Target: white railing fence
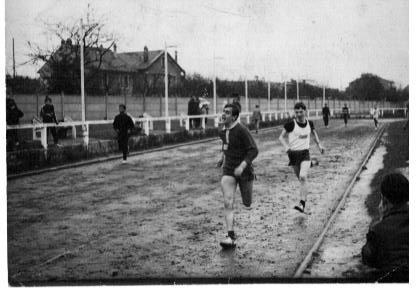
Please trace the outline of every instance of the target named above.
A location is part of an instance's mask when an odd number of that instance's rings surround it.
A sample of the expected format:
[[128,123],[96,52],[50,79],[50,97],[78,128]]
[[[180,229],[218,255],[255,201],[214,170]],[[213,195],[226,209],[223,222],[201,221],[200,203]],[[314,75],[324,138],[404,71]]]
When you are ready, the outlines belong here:
[[[71,129],[71,135],[73,139],[77,139],[77,131],[76,127],[81,127],[83,142],[87,147],[89,143],[89,134],[90,126],[95,125],[111,125],[114,120],[94,120],[92,121],[74,121],[60,122],[58,126],[54,123],[45,123],[35,122],[31,124],[24,124],[12,126],[7,125],[7,130],[20,129],[32,129],[33,140],[39,140],[44,149],[48,149],[47,136],[47,127],[67,127]],[[206,124],[205,119],[209,119],[214,120],[214,126],[218,127],[220,120],[221,114],[209,114],[207,115],[196,115],[192,116],[184,115],[165,117],[152,117],[148,116],[141,118],[134,118],[134,121],[141,124],[145,134],[149,135],[151,130],[153,130],[153,123],[161,121],[165,123],[165,133],[172,133],[172,121],[178,121],[180,126],[185,128],[188,132],[190,129],[190,119],[201,119],[201,125],[202,129],[206,129]],[[287,112],[283,111],[262,111],[262,117],[263,121],[270,120],[268,121],[284,119],[294,116],[293,110]],[[379,108],[381,119],[387,111],[393,115],[398,111],[403,111],[405,118],[407,115],[408,108]],[[315,119],[321,117],[321,109],[312,109],[308,111],[308,118]],[[244,112],[240,114],[240,119],[245,121],[249,125],[252,112]],[[331,110],[332,115],[341,113],[341,108]]]

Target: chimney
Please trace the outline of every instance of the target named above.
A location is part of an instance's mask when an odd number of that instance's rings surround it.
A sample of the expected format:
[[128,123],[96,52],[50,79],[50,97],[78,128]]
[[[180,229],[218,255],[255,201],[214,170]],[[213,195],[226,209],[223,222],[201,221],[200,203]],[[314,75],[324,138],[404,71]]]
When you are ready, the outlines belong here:
[[113,49],[114,54],[117,54],[117,46],[114,42]]
[[144,48],[143,56],[143,60],[145,63],[148,62],[149,58],[148,49],[146,45]]
[[175,62],[178,62],[177,50],[175,50]]

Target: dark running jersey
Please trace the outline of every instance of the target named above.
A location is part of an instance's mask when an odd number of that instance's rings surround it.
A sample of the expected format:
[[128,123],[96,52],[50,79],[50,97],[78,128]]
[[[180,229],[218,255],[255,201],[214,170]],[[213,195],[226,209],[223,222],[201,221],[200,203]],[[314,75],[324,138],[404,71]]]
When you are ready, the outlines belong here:
[[258,153],[258,149],[256,144],[248,129],[239,123],[238,122],[235,126],[229,129],[228,140],[226,135],[227,131],[225,128],[221,130],[219,135],[222,141],[223,145],[223,151],[227,165],[234,168],[240,165],[243,160],[245,160],[249,167],[252,162],[256,157]]

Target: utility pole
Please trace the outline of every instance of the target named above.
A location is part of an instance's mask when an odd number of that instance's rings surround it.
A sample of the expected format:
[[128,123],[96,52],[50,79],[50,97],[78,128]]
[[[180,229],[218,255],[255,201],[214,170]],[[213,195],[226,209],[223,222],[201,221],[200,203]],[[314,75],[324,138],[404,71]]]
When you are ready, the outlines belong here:
[[85,123],[85,100],[84,81],[84,39],[83,22],[81,18],[81,34],[80,57],[81,67],[80,65],[81,73],[81,96],[82,118],[82,122]]
[[270,112],[271,101],[270,90],[270,77],[268,80],[268,112]]
[[15,53],[14,38],[12,38],[12,45],[13,61],[13,79],[17,78],[16,77],[15,61]]
[[216,90],[216,78],[215,61],[215,55],[214,58],[214,68],[213,85],[213,111],[215,115],[217,113],[216,108],[217,101]]
[[299,83],[298,79],[296,79],[296,83],[297,93],[297,102],[299,102]]
[[81,73],[81,91],[82,123],[82,130],[83,142],[84,146],[88,146],[89,140],[89,134],[88,125],[84,123],[86,119],[85,114],[85,98],[84,77],[84,44],[85,46],[84,39],[85,39],[84,35],[85,35],[83,27],[83,22],[81,18],[81,32],[80,53],[80,61],[81,67],[80,65]]
[[167,45],[165,41],[164,63],[165,67],[164,71],[165,69],[165,116],[168,117],[168,62],[167,49]]
[[245,78],[245,98],[246,108],[246,112],[249,112],[248,94],[248,88],[247,75]]
[[168,111],[168,83],[168,56],[167,49],[171,47],[175,47],[177,46],[173,45],[168,46],[165,40],[165,50],[164,54],[165,76],[165,116],[167,117],[169,116]]
[[285,79],[284,84],[284,93],[285,109],[285,113],[287,113],[287,82]]

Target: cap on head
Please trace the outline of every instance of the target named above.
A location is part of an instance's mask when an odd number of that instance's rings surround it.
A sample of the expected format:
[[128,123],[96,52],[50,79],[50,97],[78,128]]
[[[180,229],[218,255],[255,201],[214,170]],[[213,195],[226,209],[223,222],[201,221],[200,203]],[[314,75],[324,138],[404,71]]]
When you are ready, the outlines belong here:
[[409,183],[406,177],[399,173],[391,173],[384,176],[382,181],[380,187],[381,194],[388,199],[391,204],[395,205],[400,205],[405,203],[409,201]]

